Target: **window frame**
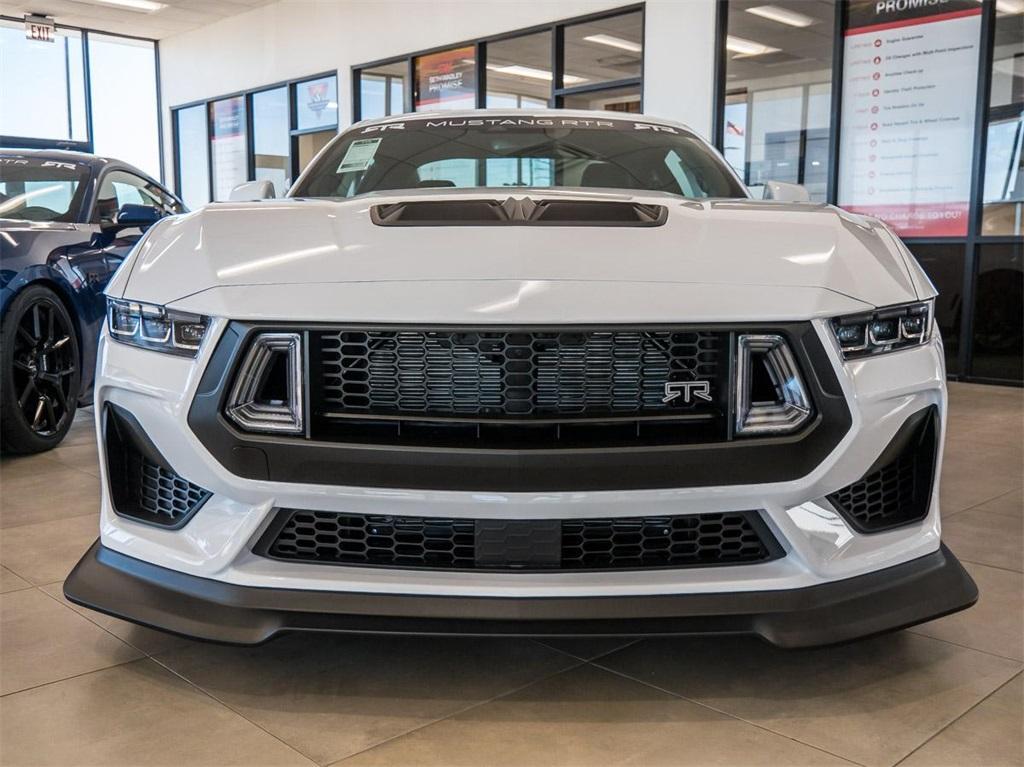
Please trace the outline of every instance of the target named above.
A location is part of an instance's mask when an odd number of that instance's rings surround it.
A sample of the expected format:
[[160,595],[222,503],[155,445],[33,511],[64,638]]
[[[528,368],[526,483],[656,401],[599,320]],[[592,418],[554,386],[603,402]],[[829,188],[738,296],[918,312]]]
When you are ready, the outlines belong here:
[[289,171],[293,182],[299,176],[298,159],[298,140],[302,135],[330,131],[338,132],[340,124],[338,119],[332,124],[303,129],[298,128],[297,100],[296,96],[299,86],[311,81],[332,77],[338,82],[338,70],[328,70],[313,74],[267,84],[248,89],[208,97],[170,107],[175,192],[180,196],[181,174],[180,138],[178,131],[178,113],[183,110],[199,106],[203,107],[206,123],[208,197],[210,201],[214,201],[214,187],[212,140],[212,124],[209,117],[211,103],[227,99],[242,97],[245,111],[246,145],[246,166],[247,178],[253,178],[255,171],[255,151],[253,113],[253,96],[268,91],[287,88],[289,126],[288,131],[289,159]]
[[[353,123],[363,120],[361,98],[361,78],[363,72],[394,64],[404,64],[408,84],[403,93],[405,113],[415,113],[415,60],[420,57],[463,47],[474,47],[476,64],[476,108],[485,108],[487,91],[487,45],[539,33],[550,32],[552,42],[550,63],[553,76],[548,101],[548,108],[563,108],[566,96],[583,95],[627,87],[637,87],[640,92],[641,112],[643,108],[643,88],[646,57],[646,44],[645,3],[637,3],[615,8],[478,38],[460,41],[355,65],[351,69]],[[626,15],[639,12],[640,18],[642,55],[639,76],[568,87],[564,87],[565,53],[564,34],[567,27]],[[389,102],[385,112],[391,112]]]

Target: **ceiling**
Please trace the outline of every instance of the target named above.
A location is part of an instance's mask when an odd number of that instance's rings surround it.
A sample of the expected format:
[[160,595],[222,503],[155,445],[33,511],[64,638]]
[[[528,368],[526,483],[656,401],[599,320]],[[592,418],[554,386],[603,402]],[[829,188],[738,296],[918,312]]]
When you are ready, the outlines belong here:
[[26,2],[5,0],[2,11],[4,16],[17,17],[32,13],[53,16],[58,24],[141,37],[159,39],[201,27],[227,17],[243,13],[257,7],[270,4],[276,0],[158,0],[167,6],[154,12],[139,11],[83,0],[30,0]]

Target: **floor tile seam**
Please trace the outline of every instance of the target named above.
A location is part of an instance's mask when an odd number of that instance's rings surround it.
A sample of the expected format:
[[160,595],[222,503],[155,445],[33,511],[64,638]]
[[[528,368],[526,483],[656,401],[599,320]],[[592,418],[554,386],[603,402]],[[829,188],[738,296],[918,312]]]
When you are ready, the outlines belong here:
[[621,677],[693,704],[721,715],[733,720],[741,722],[760,730],[842,760],[860,767],[865,767],[863,763],[852,758],[829,750],[821,746],[809,743],[786,733],[780,732],[769,727],[724,710],[700,700],[692,698],[680,693],[598,663],[591,663],[596,667]]
[[225,710],[229,711],[262,732],[279,742],[311,764],[318,765],[317,761],[280,737],[251,719],[206,689],[169,666],[156,657],[150,655],[146,658],[153,662],[203,695]]
[[979,700],[960,715],[942,727],[927,739],[899,760],[894,763],[893,767],[897,767],[937,737],[943,732],[958,722],[987,700],[1011,683],[1024,672],[1020,670],[990,693]]
[[[441,717],[413,728],[407,731],[397,734],[333,761],[327,763],[324,767],[334,767],[359,755],[443,722],[522,691],[534,685],[589,664],[567,653],[561,653],[565,656],[580,661],[567,667],[539,677],[515,688],[505,691],[485,700],[475,702]],[[555,650],[545,645],[549,650]]]

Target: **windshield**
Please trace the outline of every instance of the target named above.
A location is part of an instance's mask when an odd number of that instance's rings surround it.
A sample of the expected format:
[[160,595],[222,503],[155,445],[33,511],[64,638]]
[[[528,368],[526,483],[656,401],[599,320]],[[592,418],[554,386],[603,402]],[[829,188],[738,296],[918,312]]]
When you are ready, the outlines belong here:
[[518,116],[470,118],[427,118],[364,126],[345,133],[322,154],[291,195],[298,197],[349,197],[374,191],[431,188],[527,187],[536,188],[608,188],[672,193],[689,198],[746,197],[744,190],[719,157],[694,135],[674,127],[629,120]]
[[88,168],[77,164],[57,161],[7,157],[0,159],[0,219],[10,219],[39,222],[59,222],[72,223],[77,221],[86,187]]

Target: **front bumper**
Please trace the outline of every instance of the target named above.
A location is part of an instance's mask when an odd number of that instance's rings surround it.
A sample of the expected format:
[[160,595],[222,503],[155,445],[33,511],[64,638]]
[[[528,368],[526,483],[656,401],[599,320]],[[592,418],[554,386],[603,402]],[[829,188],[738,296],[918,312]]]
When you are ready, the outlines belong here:
[[[163,629],[217,641],[255,643],[287,629],[478,634],[529,634],[754,633],[785,647],[838,642],[923,621],[970,605],[977,595],[969,578],[939,543],[938,476],[926,516],[911,524],[872,534],[857,533],[828,502],[827,495],[862,478],[909,418],[926,409],[946,409],[941,343],[845,365],[830,346],[824,345],[853,422],[839,444],[809,472],[752,483],[606,490],[525,491],[366,486],[332,483],[326,470],[306,481],[242,476],[220,463],[190,427],[189,416],[213,347],[207,347],[196,362],[140,350],[102,339],[95,412],[102,432],[107,405],[127,412],[175,472],[210,493],[200,510],[179,529],[161,528],[118,514],[111,496],[111,465],[104,459],[101,539],[68,580],[68,598],[96,609]],[[572,520],[615,517],[653,517],[755,510],[785,551],[777,558],[751,565],[606,571],[472,572],[282,562],[259,554],[257,545],[280,508],[351,514],[498,520]],[[788,451],[781,445],[777,456],[784,464]],[[824,337],[828,328],[816,321],[816,331]]]
[[65,580],[64,595],[74,603],[147,626],[202,639],[235,644],[257,644],[286,631],[305,631],[500,636],[752,634],[780,647],[794,648],[838,643],[910,626],[967,608],[977,600],[978,590],[969,575],[944,545],[932,554],[869,574],[811,587],[778,591],[612,597],[536,598],[464,597],[261,588],[240,586],[170,570],[114,552],[97,541]]

